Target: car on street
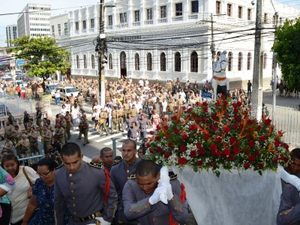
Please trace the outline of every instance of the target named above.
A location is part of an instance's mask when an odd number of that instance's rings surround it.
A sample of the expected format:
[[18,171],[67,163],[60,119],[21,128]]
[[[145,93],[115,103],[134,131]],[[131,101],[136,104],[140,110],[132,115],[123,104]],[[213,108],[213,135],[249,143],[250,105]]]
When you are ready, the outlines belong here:
[[2,77],[0,78],[3,82],[4,80],[6,84],[10,84],[14,82],[12,81],[14,81],[12,77],[4,76],[6,77]]
[[60,92],[60,96],[62,99],[66,97],[70,97],[72,93],[74,97],[78,97],[77,96],[79,92],[75,87],[67,86],[65,87],[59,87]]
[[21,87],[23,85],[25,88],[27,85],[27,83],[25,81],[21,80],[15,80],[14,82],[14,86],[20,85]]
[[56,89],[60,87],[58,84],[48,84],[46,85],[45,86],[45,93],[47,94],[51,94],[52,96],[53,97],[54,97]]

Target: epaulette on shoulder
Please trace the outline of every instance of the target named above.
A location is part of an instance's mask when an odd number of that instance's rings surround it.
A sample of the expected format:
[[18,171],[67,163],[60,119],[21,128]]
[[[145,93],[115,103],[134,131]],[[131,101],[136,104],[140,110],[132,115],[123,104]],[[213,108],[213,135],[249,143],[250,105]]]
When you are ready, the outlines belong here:
[[101,169],[104,167],[100,164],[99,164],[92,162],[90,162],[86,164],[88,164],[88,165],[95,168]]
[[122,161],[122,159],[120,160],[114,160],[113,162],[113,166],[116,165]]
[[62,163],[55,168],[58,169],[59,169],[63,167],[64,165],[64,163]]
[[178,174],[176,174],[172,171],[170,171],[169,174],[170,180],[174,180],[178,178]]
[[128,178],[128,180],[136,179],[137,178],[136,174],[131,174]]

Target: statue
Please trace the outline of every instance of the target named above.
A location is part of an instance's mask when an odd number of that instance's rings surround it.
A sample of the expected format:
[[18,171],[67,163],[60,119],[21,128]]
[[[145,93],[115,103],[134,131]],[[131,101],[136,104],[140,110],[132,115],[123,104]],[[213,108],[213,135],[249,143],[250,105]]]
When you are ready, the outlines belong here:
[[229,85],[228,81],[226,77],[226,68],[228,64],[228,59],[226,56],[227,52],[225,51],[223,51],[220,55],[218,61],[214,62],[213,67],[212,87],[214,92],[214,100],[216,100],[216,96],[221,93],[223,95],[227,95],[227,90],[229,89]]

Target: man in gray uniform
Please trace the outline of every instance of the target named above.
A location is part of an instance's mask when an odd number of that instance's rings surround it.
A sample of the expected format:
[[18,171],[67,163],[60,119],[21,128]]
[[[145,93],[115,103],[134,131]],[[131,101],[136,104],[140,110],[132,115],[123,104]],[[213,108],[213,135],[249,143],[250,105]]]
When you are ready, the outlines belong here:
[[[123,191],[123,197],[124,213],[127,219],[131,220],[136,219],[139,225],[151,224],[156,225],[167,225],[171,219],[173,225],[175,221],[181,224],[186,224],[189,214],[186,200],[182,194],[183,191],[180,183],[176,178],[178,176],[171,175],[174,177],[167,177],[166,183],[160,186],[158,185],[161,175],[158,165],[151,161],[145,160],[138,165],[136,169],[136,179],[129,180],[125,185]],[[166,197],[162,200],[162,193]],[[161,202],[165,200],[165,203]]]
[[136,146],[136,142],[132,140],[128,139],[123,143],[122,148],[122,156],[123,160],[122,160],[118,163],[112,166],[110,173],[111,177],[112,180],[116,188],[118,195],[119,198],[118,203],[118,208],[115,220],[116,225],[117,224],[137,224],[135,223],[129,223],[125,218],[123,214],[122,195],[123,188],[126,182],[129,178],[135,171],[136,167],[141,160],[136,157],[137,151]]
[[115,188],[109,177],[107,170],[104,170],[96,164],[90,163],[86,163],[82,160],[83,156],[81,153],[80,147],[75,143],[70,142],[64,145],[61,151],[61,158],[64,165],[56,171],[55,176],[54,206],[56,221],[56,225],[63,225],[64,214],[67,209],[70,213],[70,218],[69,225],[79,224],[84,225],[94,223],[96,222],[96,217],[100,217],[99,220],[102,225],[108,225],[112,222],[116,208],[118,196]]

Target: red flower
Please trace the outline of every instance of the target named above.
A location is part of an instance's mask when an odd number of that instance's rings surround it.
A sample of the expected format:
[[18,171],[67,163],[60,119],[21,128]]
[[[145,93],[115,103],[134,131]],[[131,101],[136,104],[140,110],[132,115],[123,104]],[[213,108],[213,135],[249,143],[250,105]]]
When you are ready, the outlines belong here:
[[149,148],[150,153],[153,153],[153,149],[151,148]]
[[155,140],[160,141],[161,139],[158,135],[157,137],[156,135]]
[[249,151],[249,149],[244,149],[244,153],[247,154]]
[[260,136],[259,139],[261,142],[265,142],[266,138],[265,136]]
[[159,131],[161,127],[158,125],[157,126],[156,130]]
[[166,126],[163,126],[164,130],[168,130],[168,125],[164,125]]
[[190,128],[191,131],[195,131],[197,128],[198,127],[194,124],[191,124],[189,128]]
[[211,116],[213,120],[216,120],[217,116],[216,114],[212,114]]
[[251,155],[246,159],[250,162],[254,162],[255,160],[255,156]]
[[214,163],[212,162],[210,162],[210,166],[213,167],[214,167]]
[[240,149],[236,147],[234,147],[233,150],[234,154],[239,154],[240,153]]
[[267,119],[263,121],[265,125],[270,125],[272,121],[268,118],[269,119]]
[[187,151],[186,150],[186,146],[182,145],[180,147],[180,151],[183,152]]
[[201,161],[197,161],[199,162],[197,163],[199,167],[202,167],[203,166],[203,162],[200,160]]
[[259,154],[261,153],[257,150],[255,150],[254,154],[257,156],[261,155]]
[[226,147],[223,151],[224,155],[228,155],[227,156],[230,154],[230,150],[227,148]]
[[197,117],[197,114],[193,112],[192,115],[194,118]]
[[274,144],[276,148],[282,143],[278,140],[276,140]]
[[248,144],[249,146],[249,147],[253,148],[255,145],[255,141],[253,140],[249,140]]
[[251,166],[250,165],[249,163],[245,163],[244,166],[245,169],[247,169]]
[[261,125],[257,126],[256,130],[259,131],[261,130],[261,126],[259,126]]
[[187,134],[183,134],[182,137],[183,140],[187,140],[188,139],[188,135]]
[[243,104],[241,102],[237,102],[237,106],[239,107]]
[[191,157],[195,158],[197,156],[197,152],[194,150],[192,150],[190,154]]
[[217,131],[217,127],[213,125],[212,124],[211,128],[214,132]]
[[234,155],[230,154],[228,157],[229,162],[230,161],[233,161],[234,159]]
[[158,146],[156,150],[158,151],[156,152],[162,152],[162,148]]
[[204,155],[205,154],[205,150],[202,148],[201,147],[198,151],[198,152],[200,155]]
[[195,118],[195,123],[198,124],[202,121],[198,118],[196,120]]
[[237,108],[234,108],[234,112],[235,114],[239,111],[238,110]]
[[146,143],[146,147],[149,148],[150,147],[150,143],[148,143],[150,142]]
[[253,121],[251,120],[247,120],[247,124],[249,124],[249,125],[253,124]]
[[178,164],[181,165],[185,165],[187,163],[187,159],[184,157],[182,157],[178,159]]
[[165,152],[164,154],[164,158],[168,158],[172,155],[168,152]]
[[165,135],[166,139],[170,139],[170,135],[168,134]]
[[210,146],[210,148],[212,151],[216,151],[217,149],[217,145],[213,143],[211,143]]
[[177,116],[175,115],[171,117],[171,120],[177,120]]
[[264,164],[263,163],[259,163],[259,167],[261,170],[264,166]]
[[235,137],[230,137],[229,140],[232,145],[235,141]]
[[226,133],[230,132],[230,128],[228,126],[224,126],[223,129],[224,132]]
[[217,140],[220,144],[222,142],[222,138],[221,137],[217,137]]
[[207,140],[211,137],[210,136],[209,134],[204,134],[204,139]]
[[223,153],[220,151],[216,151],[216,155],[219,156]]
[[154,133],[154,131],[151,130],[150,133],[152,136]]
[[177,134],[178,132],[179,134],[179,130],[176,128],[175,127],[173,131],[175,131],[173,132]]
[[236,129],[234,130],[238,129],[238,124],[233,124],[233,129]]
[[273,162],[275,162],[277,164],[278,163],[278,159],[279,158],[275,157],[273,158]]
[[196,146],[199,150],[201,147],[201,143],[197,142],[196,145]]
[[173,147],[174,144],[171,142],[169,142],[168,145],[168,147],[171,147],[169,148]]

